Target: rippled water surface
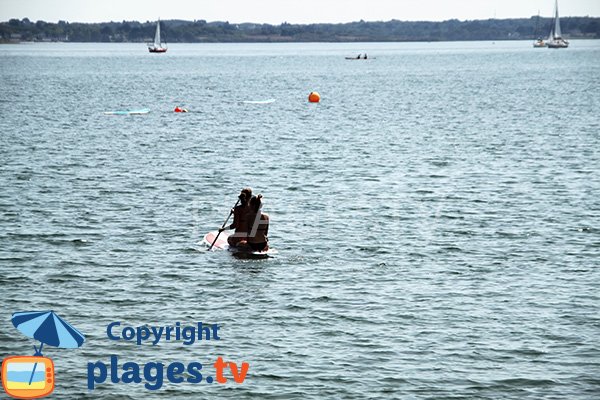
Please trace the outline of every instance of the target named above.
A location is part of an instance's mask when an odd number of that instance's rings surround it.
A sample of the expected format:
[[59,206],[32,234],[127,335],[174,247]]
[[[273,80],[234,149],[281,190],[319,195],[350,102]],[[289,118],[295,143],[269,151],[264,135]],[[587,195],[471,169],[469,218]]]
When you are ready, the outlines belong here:
[[[530,42],[343,44],[254,44],[172,45],[166,55],[148,54],[142,44],[29,44],[0,46],[0,355],[31,354],[33,341],[18,332],[9,321],[12,311],[53,309],[83,332],[88,340],[80,350],[43,349],[56,362],[56,398],[238,398],[593,399],[600,393],[600,275],[599,268],[600,230],[600,41],[573,41],[567,50],[533,49]],[[165,383],[159,391],[148,391],[142,384],[102,383],[93,391],[87,390],[87,362],[108,362],[112,353],[124,362],[202,362],[208,376],[217,357],[251,364],[244,384]],[[224,252],[208,252],[198,243],[204,233],[220,226],[244,185],[265,195],[265,211],[271,215],[271,243],[279,255],[269,260],[242,260]],[[106,325],[117,320],[125,326],[219,323],[221,340],[184,345],[175,341],[141,345],[106,338]],[[104,110],[150,108],[147,116],[106,116]],[[321,104],[309,104],[306,97],[313,89],[321,94]],[[366,51],[372,59],[365,61],[343,59]],[[245,104],[243,101],[273,99],[273,104]],[[176,105],[190,109],[189,114],[172,113]]]

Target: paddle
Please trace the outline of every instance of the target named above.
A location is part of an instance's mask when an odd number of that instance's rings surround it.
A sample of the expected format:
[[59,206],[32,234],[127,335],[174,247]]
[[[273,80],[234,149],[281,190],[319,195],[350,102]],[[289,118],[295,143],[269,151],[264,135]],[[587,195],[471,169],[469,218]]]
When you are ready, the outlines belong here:
[[[233,213],[235,208],[239,204],[240,200],[239,197],[232,209],[231,209],[229,214],[227,218],[223,224],[221,228],[224,229],[229,219]],[[216,242],[218,238],[221,233],[221,231],[220,229],[217,235],[214,240],[210,246],[207,251],[210,251]]]

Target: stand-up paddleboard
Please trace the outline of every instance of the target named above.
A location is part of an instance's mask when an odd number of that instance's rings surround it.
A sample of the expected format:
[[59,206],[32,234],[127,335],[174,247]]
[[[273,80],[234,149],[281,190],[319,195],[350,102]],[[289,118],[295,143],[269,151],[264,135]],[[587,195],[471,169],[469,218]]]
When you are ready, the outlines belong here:
[[251,100],[245,101],[241,101],[241,103],[246,104],[270,104],[275,102],[277,100],[273,99],[268,99],[264,100],[260,100],[250,101]]
[[[224,231],[219,235],[217,231],[211,231],[204,236],[203,243],[209,246],[213,245],[213,249],[225,250],[229,248],[228,240],[229,234]],[[217,239],[215,243],[216,237]],[[218,234],[218,239],[217,237]],[[214,241],[214,246],[213,244]]]
[[139,109],[137,110],[125,110],[109,111],[103,113],[106,115],[140,115],[147,114],[151,111],[148,109]]
[[[267,251],[252,251],[248,249],[243,249],[229,246],[227,239],[228,239],[229,235],[228,233],[224,231],[218,236],[218,231],[211,231],[204,236],[203,241],[204,244],[210,247],[214,241],[213,249],[223,250],[227,250],[235,256],[239,256],[241,258],[267,258],[277,254],[277,250],[269,248]],[[217,239],[215,243],[215,238]]]

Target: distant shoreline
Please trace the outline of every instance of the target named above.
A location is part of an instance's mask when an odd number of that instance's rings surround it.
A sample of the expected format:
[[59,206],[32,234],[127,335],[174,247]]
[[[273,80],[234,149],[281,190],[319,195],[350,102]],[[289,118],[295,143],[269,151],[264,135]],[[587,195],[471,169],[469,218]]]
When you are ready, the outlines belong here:
[[[362,21],[336,24],[291,24],[285,23],[278,25],[248,23],[234,24],[227,22],[218,22],[170,20],[161,21],[162,33],[168,43],[272,43],[313,42],[417,42],[503,40],[530,40],[547,37],[550,31],[551,19],[534,16],[529,18],[474,20],[467,21],[451,20],[438,22],[397,20],[369,22]],[[98,23],[70,23],[62,20],[57,23],[34,22],[24,18],[0,22],[0,43],[39,42],[84,42],[117,43],[121,42],[140,43],[151,42],[157,22],[144,22],[130,21]],[[562,17],[561,22],[563,36],[572,39],[600,39],[600,17]]]
[[[459,40],[413,41],[268,41],[250,41],[236,42],[230,41],[216,42],[181,42],[173,43],[174,45],[203,44],[217,45],[220,44],[316,44],[320,43],[327,44],[336,44],[371,43],[375,44],[396,43],[444,43],[493,42],[529,42],[531,39],[525,39],[479,40],[475,39],[473,40]],[[4,41],[0,40],[0,45],[55,44],[136,44],[145,46],[146,42],[88,42],[68,41],[70,42],[58,41]],[[569,40],[580,41],[594,41],[600,40],[600,38],[594,38],[581,37],[577,38],[569,38]]]

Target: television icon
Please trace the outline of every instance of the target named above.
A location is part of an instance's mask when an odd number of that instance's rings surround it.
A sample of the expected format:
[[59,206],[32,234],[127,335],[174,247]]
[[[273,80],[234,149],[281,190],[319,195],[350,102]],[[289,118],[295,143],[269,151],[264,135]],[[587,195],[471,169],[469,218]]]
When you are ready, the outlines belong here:
[[2,384],[6,393],[15,398],[25,399],[40,398],[49,395],[54,389],[54,365],[50,358],[39,356],[13,356],[5,358],[2,362]]

